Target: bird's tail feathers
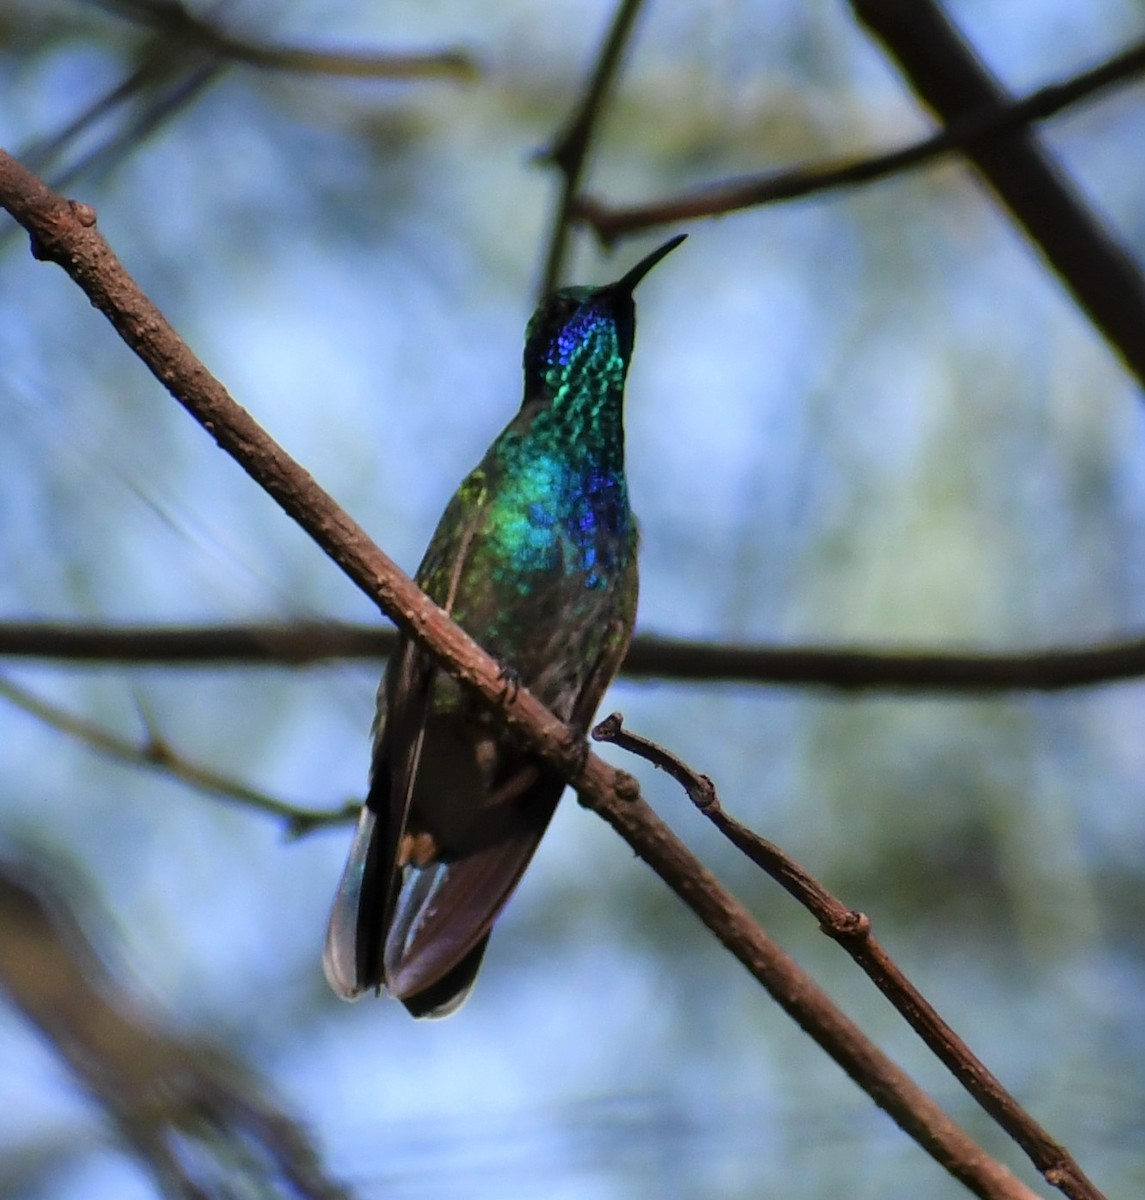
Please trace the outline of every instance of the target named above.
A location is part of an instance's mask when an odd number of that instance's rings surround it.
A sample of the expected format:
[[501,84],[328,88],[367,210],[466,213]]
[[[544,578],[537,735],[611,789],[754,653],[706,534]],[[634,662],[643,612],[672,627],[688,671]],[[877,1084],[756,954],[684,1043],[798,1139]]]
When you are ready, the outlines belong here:
[[520,880],[550,820],[564,785],[562,779],[541,774],[532,765],[522,768],[531,786],[505,799],[499,808],[487,809],[481,846],[470,846],[464,857],[423,867],[408,867],[387,934],[384,955],[386,986],[391,993],[408,1005],[428,989],[441,987],[446,978],[454,978],[458,992],[449,1011],[459,1003],[472,985],[491,927]]
[[359,915],[362,903],[363,880],[377,821],[375,814],[368,807],[363,807],[348,858],[337,889],[329,921],[323,957],[323,966],[326,979],[336,994],[344,1000],[353,1001],[372,986],[376,986],[380,981],[365,981],[359,978]]

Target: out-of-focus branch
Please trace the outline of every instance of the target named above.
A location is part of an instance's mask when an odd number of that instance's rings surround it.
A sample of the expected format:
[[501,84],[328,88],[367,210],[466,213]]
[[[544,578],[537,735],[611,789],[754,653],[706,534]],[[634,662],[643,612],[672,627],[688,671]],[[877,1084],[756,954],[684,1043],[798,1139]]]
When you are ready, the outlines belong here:
[[[1090,319],[1145,386],[1145,279],[1139,266],[1074,191],[1069,180],[1029,128],[1022,128],[972,145],[966,153]],[[1010,98],[934,0],[850,0],[853,11],[896,60],[921,100],[947,125],[966,115],[1007,104]]]
[[7,155],[0,151],[0,203],[29,231],[36,255],[61,265],[174,397],[360,587],[453,678],[484,702],[537,759],[569,781],[585,803],[611,824],[784,1009],[933,1158],[983,1200],[1030,1200],[1034,1194],[1001,1164],[988,1156],[947,1114],[843,1014],[817,984],[790,959],[644,802],[634,779],[587,751],[582,740],[547,710],[526,688],[505,687],[502,668],[415,585],[212,377],[131,278],[96,229],[94,211],[55,194]]
[[[478,74],[472,58],[457,50],[418,54],[321,50],[253,41],[230,34],[186,8],[180,0],[89,0],[147,29],[150,33],[137,52],[137,65],[104,93],[95,98],[61,128],[25,146],[18,157],[29,167],[61,189],[98,168],[118,163],[170,119],[182,112],[232,64],[305,73],[379,79],[449,79],[468,82]],[[60,170],[56,167],[71,146],[119,109],[123,112],[118,128]],[[9,231],[0,235],[0,249],[5,245]]]
[[999,134],[1050,117],[1106,89],[1131,80],[1145,71],[1145,42],[1139,42],[1088,71],[1040,89],[1019,100],[969,112],[949,121],[942,131],[898,149],[874,156],[814,164],[789,170],[761,174],[709,185],[666,199],[633,206],[613,206],[590,196],[580,195],[572,202],[573,218],[589,225],[604,244],[609,245],[622,237],[664,225],[718,215],[874,182],[932,162],[954,151],[964,151]]
[[41,868],[34,877],[10,864],[0,864],[0,992],[35,1025],[88,1093],[104,1108],[124,1143],[153,1174],[165,1195],[175,1200],[221,1200],[241,1193],[298,1200],[348,1200],[349,1193],[327,1177],[306,1134],[265,1096],[265,1085],[223,1049],[178,1039],[140,1011],[140,1005],[112,980],[71,912],[65,896],[50,889]]
[[614,712],[592,730],[593,739],[615,744],[667,772],[682,787],[692,802],[734,845],[775,880],[819,921],[822,931],[842,946],[976,1101],[1025,1152],[1047,1181],[1073,1200],[1104,1200],[1103,1194],[1092,1184],[1065,1147],[1049,1134],[986,1067],[908,979],[872,933],[868,916],[850,909],[774,843],[767,841],[724,812],[711,778],[696,771],[666,747],[624,729],[622,715]]
[[467,81],[476,77],[477,69],[471,57],[457,48],[420,54],[407,54],[373,51],[330,50],[253,40],[232,34],[190,11],[180,0],[100,0],[101,7],[149,28],[181,48],[197,50],[210,56],[259,68],[347,77],[403,79],[416,78],[447,78]]
[[[877,648],[740,645],[688,641],[645,634],[635,637],[622,669],[625,678],[819,687],[846,692],[876,691],[921,692],[971,696],[1012,691],[1052,692],[1114,683],[1145,676],[1145,638],[1016,652],[925,651],[888,647]],[[188,627],[91,625],[15,621],[0,623],[0,658],[29,659],[69,665],[178,666],[299,666],[337,659],[382,659],[392,651],[396,636],[392,628],[311,621],[293,623]]]
[[169,52],[146,54],[135,68],[103,93],[97,96],[56,132],[36,139],[23,147],[20,153],[21,160],[38,173],[50,176],[53,163],[71,144],[116,110],[133,101],[139,93],[169,84],[171,73],[171,56]]
[[121,162],[140,147],[162,127],[183,112],[220,77],[222,68],[216,63],[198,65],[188,70],[172,69],[168,79],[149,90],[152,94],[140,98],[119,129],[55,176],[57,186],[63,187],[97,169],[106,169]]
[[152,730],[144,740],[134,742],[45,700],[7,678],[0,676],[0,696],[45,724],[83,743],[99,753],[128,764],[155,770],[204,794],[281,818],[290,836],[301,836],[323,826],[354,819],[360,807],[359,802],[349,803],[340,809],[307,809],[292,805],[210,768],[186,759]]
[[554,219],[540,291],[543,296],[559,285],[567,249],[573,199],[580,185],[592,140],[643,0],[620,0],[608,33],[603,43],[595,66],[574,112],[548,149],[539,157],[541,161],[556,167],[562,178],[561,190]]
[[[191,105],[196,98],[216,81],[224,67],[218,62],[186,62],[178,59],[168,48],[160,47],[143,55],[139,65],[111,88],[92,101],[58,131],[34,140],[23,150],[23,157],[38,173],[50,177],[55,187],[63,187],[97,170],[111,168],[128,156],[164,125]],[[107,122],[112,114],[118,114],[117,127],[64,166],[66,152],[99,124]],[[0,250],[6,250],[19,230],[15,225],[0,230]]]

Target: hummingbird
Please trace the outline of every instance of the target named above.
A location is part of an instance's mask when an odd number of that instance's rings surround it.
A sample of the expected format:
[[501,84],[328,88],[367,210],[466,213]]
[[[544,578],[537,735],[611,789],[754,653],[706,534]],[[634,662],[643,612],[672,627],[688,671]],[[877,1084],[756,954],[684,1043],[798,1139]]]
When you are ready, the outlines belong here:
[[[524,686],[582,737],[628,649],[638,608],[637,526],[629,505],[624,464],[623,395],[635,334],[634,287],[685,238],[681,234],[664,243],[613,284],[558,289],[541,302],[526,328],[522,406],[450,499],[414,577],[421,588],[496,659],[508,688]],[[324,971],[333,991],[346,1000],[384,989],[417,1017],[444,1017],[460,1006],[473,986],[494,922],[520,880],[557,806],[565,781],[516,746],[481,700],[468,694],[403,634],[379,686],[369,787],[331,913],[324,955]]]

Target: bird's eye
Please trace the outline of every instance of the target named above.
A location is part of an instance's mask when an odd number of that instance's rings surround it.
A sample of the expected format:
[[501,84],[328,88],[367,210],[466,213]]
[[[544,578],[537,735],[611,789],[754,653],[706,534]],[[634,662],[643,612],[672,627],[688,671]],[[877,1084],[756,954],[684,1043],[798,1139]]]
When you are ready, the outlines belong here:
[[570,298],[562,300],[553,317],[553,331],[558,332],[565,327],[581,307],[580,303]]

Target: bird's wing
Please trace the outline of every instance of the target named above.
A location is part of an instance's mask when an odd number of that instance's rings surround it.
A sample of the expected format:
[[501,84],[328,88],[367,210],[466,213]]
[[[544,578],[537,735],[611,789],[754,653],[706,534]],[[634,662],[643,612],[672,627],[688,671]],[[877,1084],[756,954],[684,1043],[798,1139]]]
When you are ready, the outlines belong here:
[[471,987],[490,928],[523,874],[553,814],[565,782],[560,777],[543,772],[534,764],[516,760],[509,775],[491,794],[479,820],[480,838],[463,856],[409,873],[386,944],[386,981],[388,989],[415,1011],[424,1003],[423,997],[450,975],[456,980],[445,1011],[453,1011]]
[[[385,984],[383,951],[400,893],[402,840],[406,830],[414,787],[424,748],[437,666],[416,644],[402,634],[387,666],[379,693],[379,715],[372,762],[370,785],[352,846],[335,899],[327,934],[324,966],[328,981],[339,995],[348,1000]],[[420,584],[448,613],[452,609],[467,556],[483,513],[486,491],[480,469],[466,480],[439,522],[439,530],[456,530],[456,537],[435,536],[417,577]]]
[[[527,759],[513,756],[488,798],[480,822],[481,838],[464,857],[411,874],[414,882],[403,893],[397,921],[389,931],[386,948],[386,986],[417,1015],[444,1015],[459,1006],[472,986],[491,927],[521,879],[551,819],[565,785],[564,780]],[[620,610],[610,624],[602,647],[572,708],[571,725],[584,732],[627,651],[635,618],[638,582],[634,565],[621,582]],[[402,922],[403,908],[412,918]]]

